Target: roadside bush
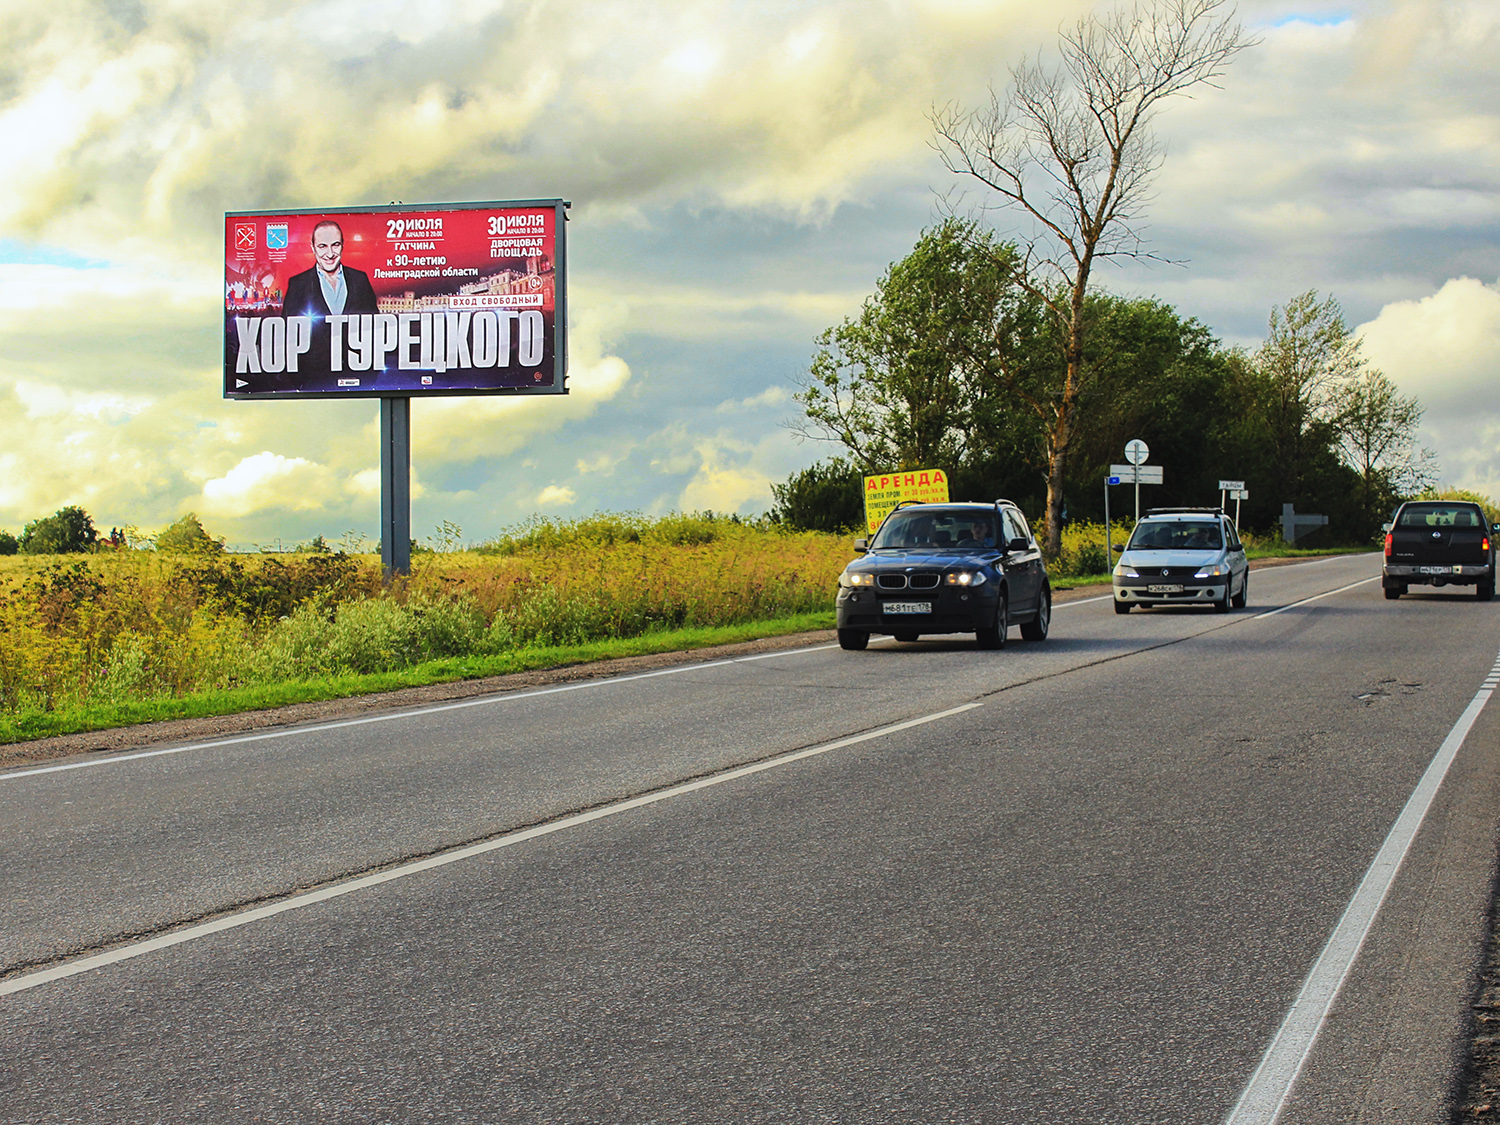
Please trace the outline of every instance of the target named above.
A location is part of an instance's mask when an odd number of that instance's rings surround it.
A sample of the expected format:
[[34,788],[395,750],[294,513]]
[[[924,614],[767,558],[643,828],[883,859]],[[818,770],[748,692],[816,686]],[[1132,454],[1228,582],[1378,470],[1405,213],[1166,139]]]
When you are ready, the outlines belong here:
[[190,512],[160,532],[155,540],[156,550],[165,553],[190,554],[220,554],[225,551],[223,539],[215,539],[209,535],[195,514]]
[[[1106,529],[1104,524],[1078,520],[1064,527],[1062,535],[1062,548],[1058,558],[1049,565],[1049,572],[1055,578],[1085,578],[1109,575],[1114,563],[1106,542]],[[1134,527],[1134,521],[1115,521],[1111,533],[1114,544],[1124,544]]]
[[486,652],[490,631],[480,611],[467,599],[436,601],[414,597],[404,604],[387,598],[368,598],[332,606],[320,601],[308,602],[270,630],[256,654],[253,665],[257,678],[265,682],[328,675],[393,671],[437,658]]

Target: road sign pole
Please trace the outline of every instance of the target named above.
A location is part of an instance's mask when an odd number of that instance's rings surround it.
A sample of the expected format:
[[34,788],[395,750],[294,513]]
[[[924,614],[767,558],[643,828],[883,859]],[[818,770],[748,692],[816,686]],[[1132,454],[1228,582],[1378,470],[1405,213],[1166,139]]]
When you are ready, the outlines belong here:
[[1112,553],[1112,530],[1110,514],[1110,478],[1106,477],[1104,487],[1104,509],[1106,532],[1106,561],[1110,569],[1113,570]]

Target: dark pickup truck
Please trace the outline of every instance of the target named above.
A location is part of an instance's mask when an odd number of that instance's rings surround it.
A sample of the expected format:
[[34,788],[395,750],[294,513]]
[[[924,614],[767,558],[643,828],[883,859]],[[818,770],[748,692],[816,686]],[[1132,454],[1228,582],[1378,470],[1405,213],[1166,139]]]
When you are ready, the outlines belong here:
[[1398,508],[1385,536],[1382,582],[1386,599],[1398,599],[1412,585],[1444,586],[1451,585],[1474,586],[1477,599],[1487,601],[1494,597],[1496,570],[1496,542],[1500,535],[1500,524],[1491,525],[1479,504],[1459,501],[1425,500],[1408,502]]

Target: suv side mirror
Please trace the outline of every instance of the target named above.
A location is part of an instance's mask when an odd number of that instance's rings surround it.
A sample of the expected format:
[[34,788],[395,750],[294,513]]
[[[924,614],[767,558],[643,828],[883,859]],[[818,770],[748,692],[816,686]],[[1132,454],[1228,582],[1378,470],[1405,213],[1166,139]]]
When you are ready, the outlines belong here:
[[1122,553],[1125,549],[1125,545],[1120,543],[1116,543],[1111,546],[1114,553]]
[[1030,542],[1023,536],[1018,536],[1009,540],[1007,544],[1007,550],[1010,552],[1023,552],[1029,550],[1031,546]]
[[854,541],[853,548],[855,552],[860,554],[867,553],[868,547],[866,538],[859,538]]

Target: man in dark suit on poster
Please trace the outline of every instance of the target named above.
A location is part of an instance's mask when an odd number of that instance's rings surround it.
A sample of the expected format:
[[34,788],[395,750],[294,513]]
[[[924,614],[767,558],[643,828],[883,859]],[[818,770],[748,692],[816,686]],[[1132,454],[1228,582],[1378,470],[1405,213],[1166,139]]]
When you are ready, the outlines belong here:
[[283,316],[309,316],[313,318],[312,347],[301,359],[300,367],[304,368],[303,389],[322,389],[330,381],[329,332],[326,319],[330,314],[372,314],[377,312],[377,299],[367,273],[342,264],[344,238],[341,226],[333,220],[323,220],[314,227],[310,241],[316,263],[313,267],[290,277],[282,307]]

